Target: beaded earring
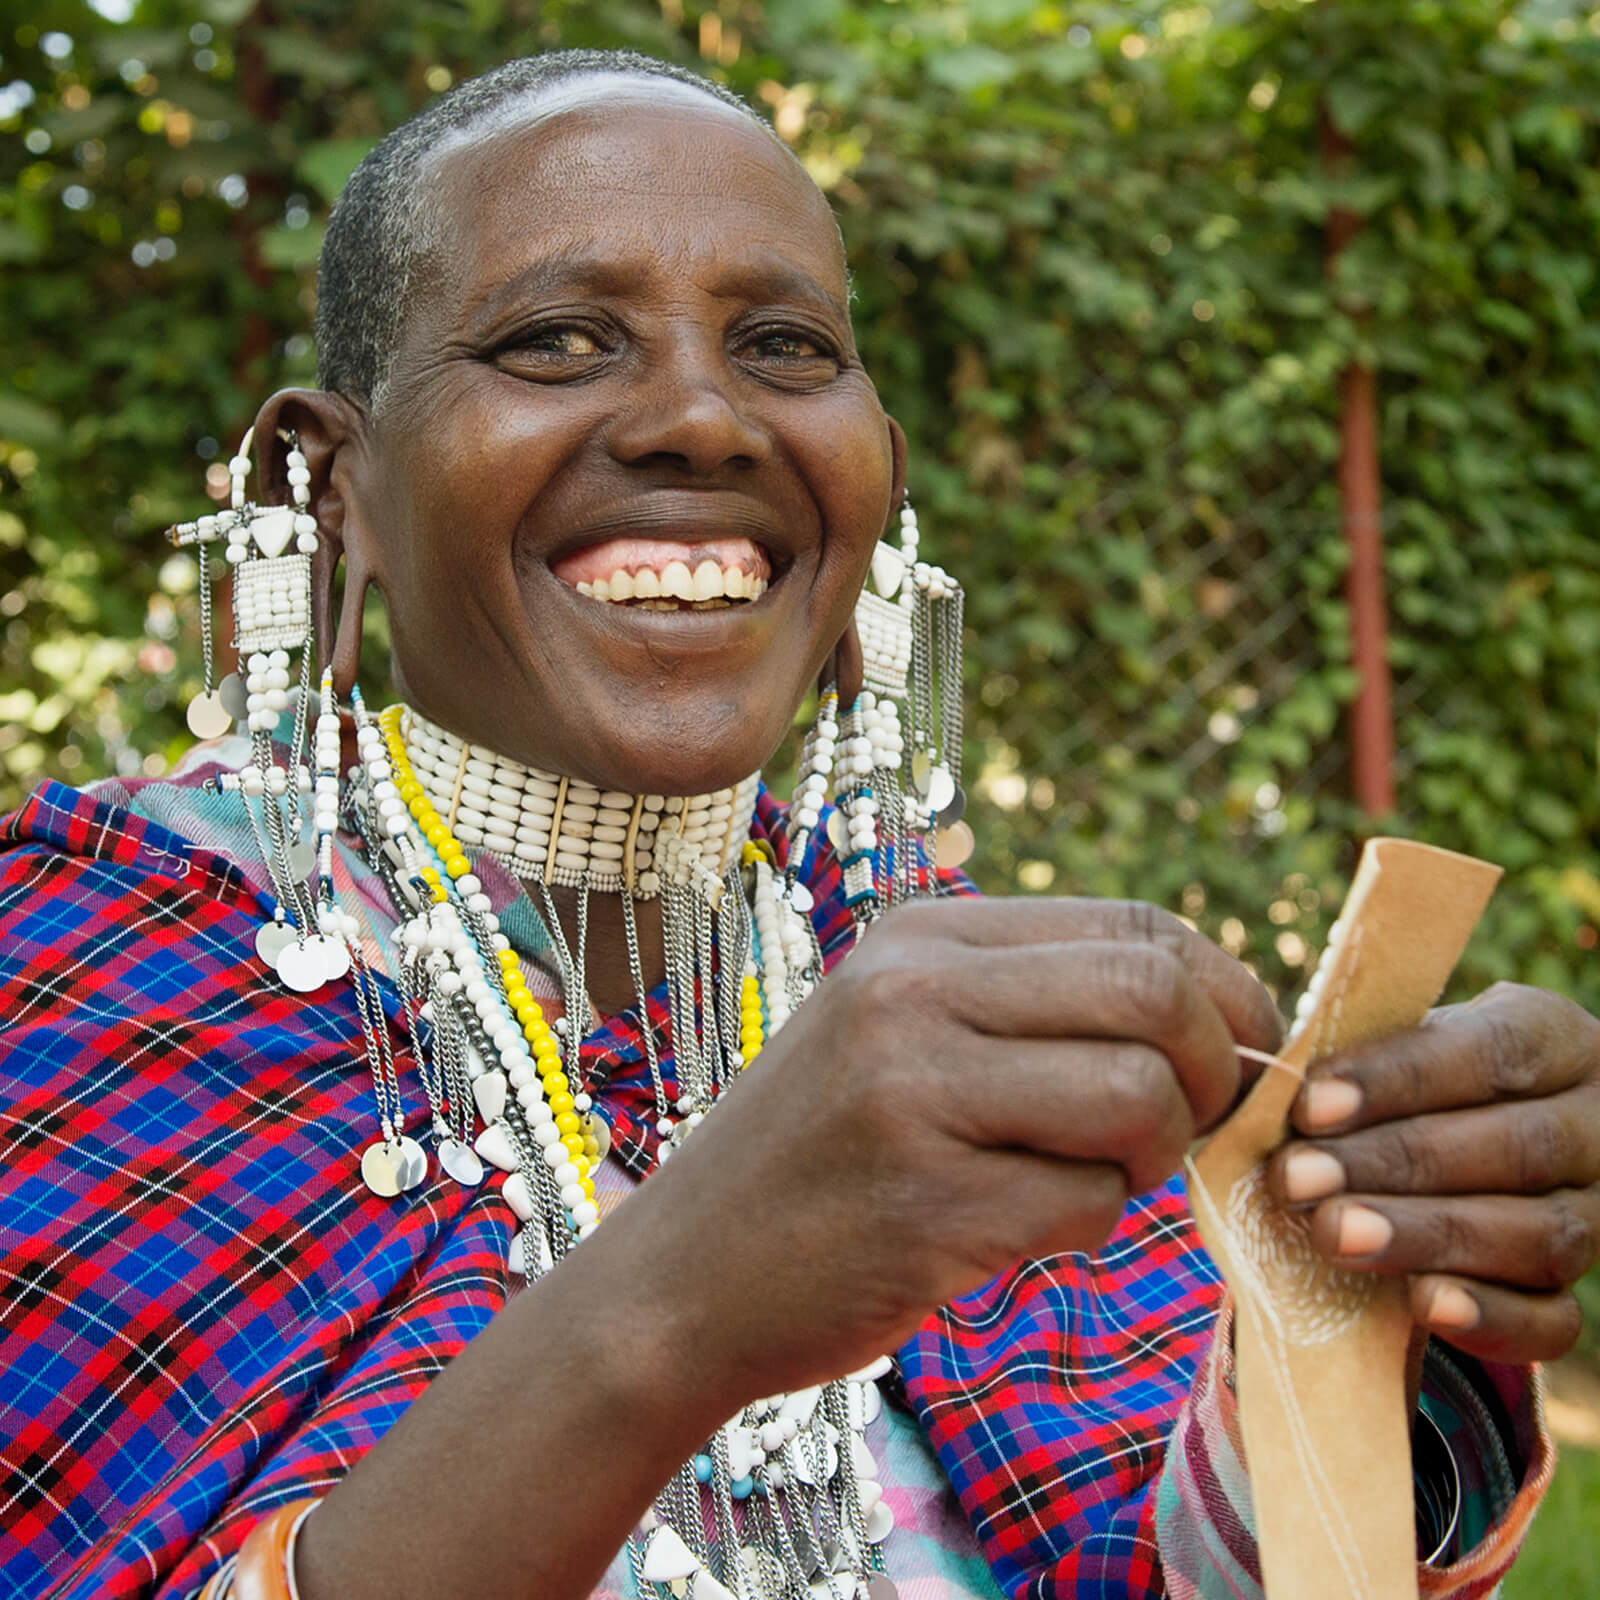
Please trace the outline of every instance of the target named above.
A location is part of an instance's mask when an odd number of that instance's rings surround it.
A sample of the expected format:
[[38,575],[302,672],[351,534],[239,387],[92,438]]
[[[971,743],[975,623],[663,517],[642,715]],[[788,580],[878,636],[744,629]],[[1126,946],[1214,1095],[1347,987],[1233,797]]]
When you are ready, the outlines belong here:
[[834,689],[825,690],[802,752],[799,784],[789,818],[791,874],[798,871],[799,860],[820,815],[831,775],[836,803],[827,831],[844,875],[845,899],[860,929],[894,903],[935,888],[934,870],[958,867],[972,854],[973,837],[963,818],[965,800],[960,779],[963,730],[961,663],[963,590],[947,572],[920,559],[918,516],[908,501],[900,511],[898,544],[882,540],[873,551],[869,579],[856,604],[855,623],[863,658],[863,690],[853,704],[841,710]]

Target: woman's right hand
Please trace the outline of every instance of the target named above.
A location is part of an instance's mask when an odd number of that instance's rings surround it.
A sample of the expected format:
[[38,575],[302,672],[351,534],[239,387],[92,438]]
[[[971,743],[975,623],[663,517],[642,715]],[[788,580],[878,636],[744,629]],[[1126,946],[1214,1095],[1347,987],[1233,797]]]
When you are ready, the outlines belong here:
[[1169,915],[1146,906],[1086,901],[950,900],[893,912],[791,1019],[668,1165],[530,1291],[519,1296],[425,1390],[304,1526],[297,1561],[306,1600],[478,1593],[575,1600],[587,1594],[668,1475],[749,1399],[838,1376],[899,1345],[934,1307],[990,1278],[1021,1256],[1095,1247],[1116,1225],[1128,1195],[1152,1189],[1178,1166],[1191,1139],[1227,1111],[1240,1084],[1235,1042],[1272,1050],[1281,1025],[1265,993],[1244,969]]
[[1146,905],[1102,901],[950,899],[903,908],[886,918],[796,1014],[665,1168],[600,1231],[634,1252],[635,1289],[654,1283],[666,1324],[702,1375],[727,1385],[720,1402],[729,1413],[748,1398],[841,1375],[904,1341],[929,1311],[1027,1256],[1094,1248],[1113,1230],[1129,1197],[1156,1187],[1178,1167],[1191,1141],[1229,1110],[1241,1083],[1236,1043],[1272,1051],[1282,1026],[1267,993],[1243,967],[1171,915]]

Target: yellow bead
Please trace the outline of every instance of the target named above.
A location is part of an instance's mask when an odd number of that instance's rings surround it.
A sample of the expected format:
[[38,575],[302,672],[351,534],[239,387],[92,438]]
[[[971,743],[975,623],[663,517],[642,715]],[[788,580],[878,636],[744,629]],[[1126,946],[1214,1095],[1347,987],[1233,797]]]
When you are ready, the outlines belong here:
[[552,1111],[558,1113],[573,1111],[575,1102],[569,1091],[558,1091],[552,1098],[550,1103]]
[[576,1133],[567,1133],[562,1136],[561,1142],[573,1157],[581,1159],[582,1153],[582,1136]]
[[556,1115],[556,1125],[559,1131],[564,1135],[576,1133],[580,1134],[578,1148],[581,1152],[582,1144],[580,1119],[575,1111],[568,1110]]
[[599,1152],[598,1141],[591,1136],[586,1136],[583,1145],[583,1152],[585,1161],[591,1164],[597,1160]]
[[455,855],[446,860],[446,869],[452,879],[456,879],[468,874],[470,867],[467,858],[463,855]]

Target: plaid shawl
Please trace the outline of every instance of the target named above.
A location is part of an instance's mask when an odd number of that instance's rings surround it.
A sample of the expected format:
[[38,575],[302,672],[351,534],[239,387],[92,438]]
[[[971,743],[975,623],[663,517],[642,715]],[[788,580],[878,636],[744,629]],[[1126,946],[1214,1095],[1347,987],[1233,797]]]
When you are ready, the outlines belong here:
[[[507,1300],[510,1215],[494,1178],[474,1190],[438,1176],[395,1201],[372,1196],[356,1178],[355,1155],[374,1136],[373,1098],[351,985],[338,983],[307,999],[288,992],[255,958],[251,939],[271,910],[232,800],[196,790],[184,784],[109,786],[99,797],[47,783],[0,830],[0,1462],[6,1509],[0,1539],[0,1594],[31,1597],[192,1596],[265,1510],[332,1485]],[[1157,1468],[1210,1336],[1219,1287],[1175,1184],[1137,1201],[1099,1254],[1026,1263],[934,1316],[899,1354],[906,1398],[955,1489],[999,1584],[1011,1595],[1152,1599],[1166,1592],[1155,1549]],[[656,1159],[640,1018],[624,1013],[586,1040],[582,1058],[623,1164],[642,1177]],[[1216,1455],[1166,1520],[1248,1528],[1248,1490],[1225,1430],[1213,1428]],[[803,867],[830,966],[853,942],[837,865],[824,845]],[[782,809],[763,793],[752,832],[783,850]],[[669,1081],[672,1068],[664,990],[646,1003]],[[421,1100],[414,1068],[403,1077],[413,1117]],[[347,851],[340,870],[356,881],[363,870]]]

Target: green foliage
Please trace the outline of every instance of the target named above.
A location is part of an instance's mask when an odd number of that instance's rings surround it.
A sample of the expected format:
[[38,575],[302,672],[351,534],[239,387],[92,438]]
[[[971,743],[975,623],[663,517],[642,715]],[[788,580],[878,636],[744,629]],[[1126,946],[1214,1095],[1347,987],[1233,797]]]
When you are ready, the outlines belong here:
[[[1344,714],[1352,693],[1336,484],[1340,373],[1353,357],[1378,366],[1401,763],[1400,831],[1502,860],[1509,874],[1463,978],[1531,977],[1600,1007],[1595,945],[1600,918],[1600,565],[1593,525],[1600,504],[1599,37],[1585,7],[1553,0],[1043,4],[1032,0],[726,0],[717,8],[686,0],[438,0],[422,5],[146,0],[120,25],[68,0],[43,0],[0,45],[0,245],[9,314],[0,341],[0,801],[47,772],[74,780],[171,758],[199,664],[194,564],[162,550],[161,528],[204,507],[200,487],[273,386],[311,380],[312,263],[329,201],[370,141],[449,83],[510,55],[553,45],[630,45],[706,66],[766,107],[837,204],[851,249],[861,344],[884,395],[913,438],[913,487],[934,552],[969,584],[972,808],[986,886],[1150,897],[1181,910],[1291,991],[1338,905],[1362,824],[1345,797]],[[1330,273],[1326,225],[1336,207],[1358,213],[1363,228]],[[1351,146],[1337,168],[1319,150],[1324,112]]]

